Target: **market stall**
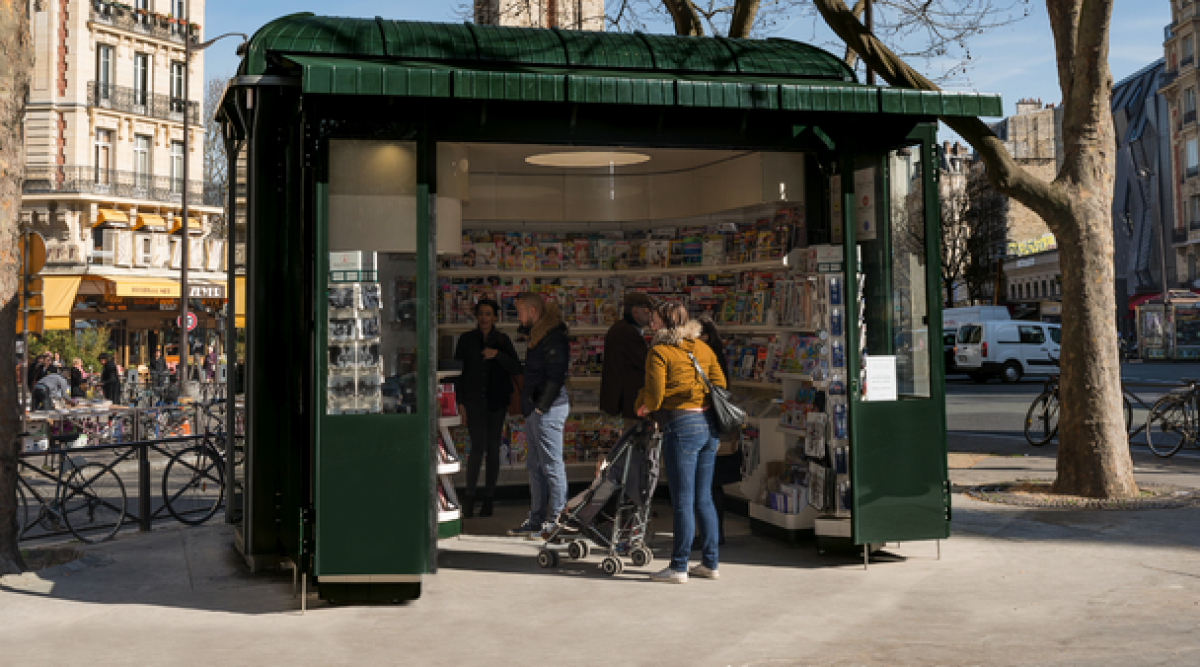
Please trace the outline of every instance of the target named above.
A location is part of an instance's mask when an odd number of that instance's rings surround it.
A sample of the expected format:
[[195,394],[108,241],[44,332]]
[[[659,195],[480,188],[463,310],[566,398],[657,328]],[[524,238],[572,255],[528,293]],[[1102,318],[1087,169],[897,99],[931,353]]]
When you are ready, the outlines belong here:
[[[694,315],[709,314],[729,336],[732,387],[755,416],[743,436],[749,475],[739,486],[756,527],[791,538],[814,534],[823,547],[946,538],[949,508],[942,361],[938,294],[936,116],[1000,114],[997,96],[910,91],[861,85],[837,56],[792,40],[734,40],[328,18],[302,14],[278,19],[256,33],[217,113],[232,146],[247,155],[247,416],[246,487],[237,544],[252,565],[285,558],[315,580],[323,597],[393,599],[419,595],[421,576],[436,569],[437,540],[461,531],[453,480],[464,445],[455,416],[443,413],[438,365],[457,335],[472,327],[470,305],[485,295],[502,303],[500,328],[513,327],[512,297],[529,290],[559,303],[572,330],[573,437],[567,454],[577,479],[585,479],[613,429],[594,408],[604,333],[629,290],[682,301]],[[523,456],[517,423],[505,452],[514,464]]]

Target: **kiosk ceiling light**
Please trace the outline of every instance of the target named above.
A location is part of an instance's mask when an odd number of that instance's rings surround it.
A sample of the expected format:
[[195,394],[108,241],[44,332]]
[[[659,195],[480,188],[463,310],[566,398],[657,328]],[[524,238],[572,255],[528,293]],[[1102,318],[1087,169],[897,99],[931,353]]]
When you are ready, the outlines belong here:
[[607,151],[586,151],[582,152],[558,152],[532,155],[525,158],[526,163],[533,165],[551,167],[591,168],[628,166],[646,162],[651,159],[649,155],[631,152]]

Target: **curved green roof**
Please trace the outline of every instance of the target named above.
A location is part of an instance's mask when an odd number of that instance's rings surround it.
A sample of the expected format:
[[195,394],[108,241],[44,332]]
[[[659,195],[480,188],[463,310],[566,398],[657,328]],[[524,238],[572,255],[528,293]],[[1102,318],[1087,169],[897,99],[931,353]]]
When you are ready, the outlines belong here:
[[528,67],[585,68],[667,74],[768,76],[846,82],[856,82],[854,72],[839,58],[819,48],[790,40],[755,40],[621,33],[587,32],[459,24],[325,17],[307,13],[284,16],[264,26],[251,39],[240,73],[253,75],[267,73],[267,53],[438,61],[494,67]]

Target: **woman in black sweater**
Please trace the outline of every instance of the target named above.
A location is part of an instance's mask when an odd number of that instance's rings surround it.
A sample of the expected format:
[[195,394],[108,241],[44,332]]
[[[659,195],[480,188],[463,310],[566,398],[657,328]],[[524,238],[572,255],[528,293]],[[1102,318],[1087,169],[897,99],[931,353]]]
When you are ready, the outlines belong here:
[[463,363],[463,370],[456,383],[456,392],[460,413],[467,425],[471,444],[467,465],[467,490],[463,510],[465,518],[473,518],[475,497],[480,467],[486,452],[487,458],[487,472],[480,516],[492,516],[494,493],[499,471],[500,443],[511,394],[513,390],[512,376],[522,373],[521,363],[510,338],[495,327],[499,306],[494,300],[483,299],[475,307],[476,328],[463,334],[456,345],[455,358]]

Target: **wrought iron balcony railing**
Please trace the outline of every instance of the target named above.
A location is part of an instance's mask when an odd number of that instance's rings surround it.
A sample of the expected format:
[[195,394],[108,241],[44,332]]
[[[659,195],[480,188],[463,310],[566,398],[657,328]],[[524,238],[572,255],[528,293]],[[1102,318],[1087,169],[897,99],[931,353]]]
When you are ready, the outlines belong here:
[[199,27],[186,21],[132,9],[126,5],[100,0],[91,0],[91,18],[94,22],[111,26],[123,30],[161,39],[184,43],[189,33],[193,32]]
[[[142,173],[81,166],[27,166],[23,190],[27,194],[66,193],[85,193],[180,204],[183,186],[182,180]],[[188,182],[189,204],[222,207],[226,204],[223,187],[207,185],[201,181],[193,180]]]
[[1172,242],[1175,244],[1180,244],[1187,243],[1188,239],[1188,231],[1184,229],[1172,229]]
[[189,124],[198,125],[200,121],[199,103],[191,101],[186,103],[182,99],[121,86],[92,81],[88,87],[88,106],[144,115],[161,119],[183,122],[186,107]]

